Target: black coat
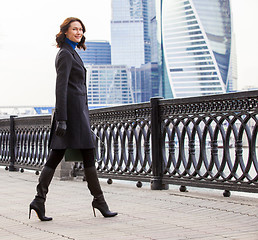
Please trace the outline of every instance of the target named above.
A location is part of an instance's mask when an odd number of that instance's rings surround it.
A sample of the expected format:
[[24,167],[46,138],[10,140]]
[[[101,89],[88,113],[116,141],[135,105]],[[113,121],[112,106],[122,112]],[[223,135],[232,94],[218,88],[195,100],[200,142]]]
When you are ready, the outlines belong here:
[[[55,63],[57,75],[56,82],[56,101],[55,112],[50,135],[50,149],[64,149],[68,148],[79,149],[85,149],[94,148],[94,144],[92,140],[92,135],[90,127],[86,82],[86,70],[81,59],[76,51],[68,44],[65,42],[57,54]],[[66,121],[67,125],[67,130],[65,136],[60,137],[55,134],[56,122],[58,121]]]

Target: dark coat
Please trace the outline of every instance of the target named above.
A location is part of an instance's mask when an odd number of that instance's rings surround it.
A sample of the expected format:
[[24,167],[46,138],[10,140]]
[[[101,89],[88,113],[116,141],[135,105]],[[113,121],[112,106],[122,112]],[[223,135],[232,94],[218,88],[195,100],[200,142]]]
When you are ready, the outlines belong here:
[[[78,54],[69,44],[65,43],[61,48],[57,54],[55,63],[57,75],[56,82],[56,101],[55,112],[50,135],[50,149],[64,149],[68,148],[77,149],[85,149],[94,148],[94,144],[92,140],[92,135],[90,127],[86,82],[86,70],[81,59]],[[67,130],[65,136],[60,137],[55,134],[56,122],[58,121],[66,121],[67,125]]]

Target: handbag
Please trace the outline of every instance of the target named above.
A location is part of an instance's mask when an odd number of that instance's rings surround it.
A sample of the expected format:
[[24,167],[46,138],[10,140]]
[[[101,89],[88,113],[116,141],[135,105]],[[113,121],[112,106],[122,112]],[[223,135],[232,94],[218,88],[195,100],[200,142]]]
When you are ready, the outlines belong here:
[[67,150],[66,148],[65,155],[65,161],[68,162],[82,162],[83,160],[83,159],[80,149],[74,149],[68,148]]
[[[65,161],[68,162],[83,162],[83,157],[81,153],[81,150],[79,149],[75,149],[69,148],[67,149],[66,149],[65,153],[64,157],[65,155]],[[101,145],[104,149],[105,152],[105,145],[95,133],[91,130],[92,134],[94,134],[97,139],[98,137],[98,141],[99,140]],[[98,160],[96,157],[96,153],[95,156],[95,160],[99,162],[100,161],[103,159]]]

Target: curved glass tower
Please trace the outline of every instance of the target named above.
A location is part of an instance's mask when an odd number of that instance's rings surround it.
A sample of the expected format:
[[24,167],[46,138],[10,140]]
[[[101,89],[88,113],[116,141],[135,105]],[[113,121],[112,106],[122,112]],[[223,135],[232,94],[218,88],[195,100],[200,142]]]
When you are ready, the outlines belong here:
[[160,31],[161,33],[160,44],[162,55],[161,60],[163,68],[164,94],[164,98],[173,98],[225,93],[229,84],[229,74],[231,46],[231,22],[230,5],[229,0],[214,0],[210,1],[204,0],[160,0],[155,2],[160,12]]

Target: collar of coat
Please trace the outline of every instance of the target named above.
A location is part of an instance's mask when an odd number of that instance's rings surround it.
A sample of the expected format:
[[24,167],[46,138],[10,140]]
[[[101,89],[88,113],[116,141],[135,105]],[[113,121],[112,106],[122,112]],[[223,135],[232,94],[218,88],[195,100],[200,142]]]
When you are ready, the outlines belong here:
[[68,50],[73,56],[78,63],[85,69],[83,62],[80,57],[76,50],[73,49],[72,46],[71,46],[67,43],[65,42],[62,47],[63,48]]

